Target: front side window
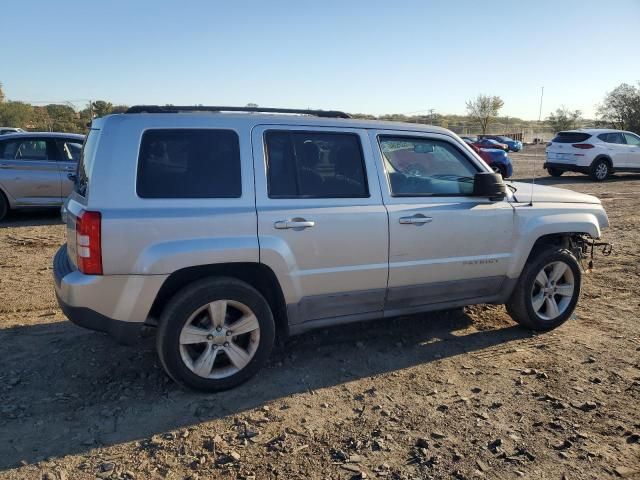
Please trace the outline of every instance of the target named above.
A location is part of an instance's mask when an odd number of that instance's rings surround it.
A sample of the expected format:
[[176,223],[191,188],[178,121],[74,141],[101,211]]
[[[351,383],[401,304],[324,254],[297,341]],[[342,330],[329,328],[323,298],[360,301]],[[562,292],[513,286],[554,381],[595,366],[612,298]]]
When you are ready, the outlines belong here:
[[640,144],[640,138],[636,135],[629,133],[624,133],[624,136],[627,144],[635,146],[639,146]]
[[50,159],[55,159],[55,155],[51,154],[47,147],[47,141],[40,139],[27,139],[23,140],[16,140],[6,142],[1,156],[6,159],[17,160],[36,160],[45,161]]
[[138,160],[137,193],[142,198],[237,198],[241,196],[241,171],[238,135],[234,131],[228,130],[194,129],[160,129],[148,130],[143,134]]
[[474,176],[479,170],[464,154],[451,144],[444,141],[426,138],[381,136],[379,142],[391,191],[393,196],[426,196],[471,195],[473,191],[473,184]]
[[363,156],[359,137],[355,134],[296,131],[273,130],[265,132],[265,142],[268,176],[268,192],[270,198],[349,198],[369,196]]

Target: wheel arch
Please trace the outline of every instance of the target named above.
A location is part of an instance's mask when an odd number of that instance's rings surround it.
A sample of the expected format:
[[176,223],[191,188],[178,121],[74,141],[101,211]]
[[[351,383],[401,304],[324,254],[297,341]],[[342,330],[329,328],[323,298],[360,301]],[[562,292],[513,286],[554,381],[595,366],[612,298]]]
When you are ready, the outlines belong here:
[[252,286],[263,295],[271,307],[276,325],[276,339],[281,342],[289,335],[287,312],[283,292],[275,273],[267,266],[261,263],[253,262],[238,262],[236,263],[212,264],[185,267],[170,274],[161,286],[151,307],[149,317],[154,321],[159,318],[163,310],[171,298],[180,290],[186,286],[198,280],[209,277],[229,277],[238,279]]
[[591,163],[590,166],[591,167],[598,161],[602,159],[604,159],[608,163],[611,170],[613,171],[614,168],[612,159],[609,155],[602,153],[596,156]]

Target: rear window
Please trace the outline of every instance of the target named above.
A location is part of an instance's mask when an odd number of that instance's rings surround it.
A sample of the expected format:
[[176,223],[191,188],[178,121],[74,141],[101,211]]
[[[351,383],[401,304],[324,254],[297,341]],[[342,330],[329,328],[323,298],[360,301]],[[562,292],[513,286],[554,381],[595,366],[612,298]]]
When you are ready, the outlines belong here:
[[559,132],[552,140],[552,142],[557,143],[579,143],[584,141],[591,137],[591,134],[582,132]]
[[93,168],[97,144],[99,133],[99,129],[90,129],[83,145],[78,164],[77,176],[74,189],[80,196],[85,196],[90,180]]
[[241,196],[241,173],[238,135],[234,131],[228,130],[194,129],[160,129],[148,130],[143,134],[138,161],[137,193],[140,198],[237,198]]

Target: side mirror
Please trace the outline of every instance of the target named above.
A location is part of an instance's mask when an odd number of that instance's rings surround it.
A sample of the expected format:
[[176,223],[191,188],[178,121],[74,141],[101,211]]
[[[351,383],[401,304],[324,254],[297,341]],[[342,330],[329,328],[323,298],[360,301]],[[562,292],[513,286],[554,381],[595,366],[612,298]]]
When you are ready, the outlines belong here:
[[474,175],[473,192],[473,196],[486,197],[493,201],[503,200],[506,196],[506,186],[501,175],[499,173],[479,172]]
[[74,173],[69,173],[68,175],[67,173],[67,178],[74,183],[76,183],[77,177],[78,176]]

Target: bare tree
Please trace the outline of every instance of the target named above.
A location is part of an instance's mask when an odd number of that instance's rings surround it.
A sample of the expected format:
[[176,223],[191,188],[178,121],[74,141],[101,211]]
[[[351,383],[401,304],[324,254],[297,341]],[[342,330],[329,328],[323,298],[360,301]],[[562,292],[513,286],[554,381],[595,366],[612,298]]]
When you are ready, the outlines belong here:
[[497,117],[500,109],[504,106],[504,102],[500,97],[496,96],[482,95],[481,93],[476,99],[467,101],[466,104],[468,115],[479,124],[483,134],[485,134],[491,121]]
[[560,108],[556,109],[555,113],[552,113],[547,117],[546,122],[553,128],[554,132],[558,132],[564,130],[572,129],[580,127],[582,117],[581,119],[582,112],[578,110],[573,111],[563,106]]

